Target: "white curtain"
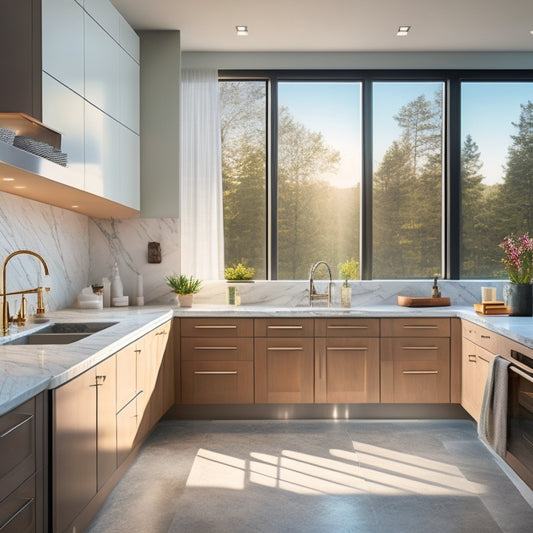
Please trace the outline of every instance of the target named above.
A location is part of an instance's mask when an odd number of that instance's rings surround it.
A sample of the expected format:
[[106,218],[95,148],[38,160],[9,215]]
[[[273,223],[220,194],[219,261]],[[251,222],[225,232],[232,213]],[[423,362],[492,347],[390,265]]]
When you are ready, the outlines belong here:
[[193,70],[183,69],[181,76],[181,127],[180,210],[181,232],[181,272],[187,275],[193,274],[204,280],[223,279],[224,258],[221,156],[220,124],[218,106],[218,74],[216,70]]

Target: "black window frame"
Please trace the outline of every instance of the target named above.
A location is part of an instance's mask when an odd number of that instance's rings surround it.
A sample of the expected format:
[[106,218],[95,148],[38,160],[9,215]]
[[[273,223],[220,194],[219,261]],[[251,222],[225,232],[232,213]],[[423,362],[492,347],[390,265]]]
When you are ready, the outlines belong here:
[[441,81],[444,87],[443,169],[442,224],[442,279],[460,280],[460,246],[461,178],[461,82],[533,82],[533,70],[507,69],[484,70],[449,69],[333,70],[278,70],[248,70],[219,70],[219,81],[256,81],[263,80],[267,82],[267,144],[266,148],[267,190],[266,264],[267,280],[277,280],[277,143],[272,140],[277,138],[278,118],[277,113],[278,109],[277,86],[279,82],[326,82],[361,82],[362,153],[360,263],[361,280],[372,280],[372,184],[373,174],[372,151],[372,83],[386,81],[392,82],[413,81],[422,82]]

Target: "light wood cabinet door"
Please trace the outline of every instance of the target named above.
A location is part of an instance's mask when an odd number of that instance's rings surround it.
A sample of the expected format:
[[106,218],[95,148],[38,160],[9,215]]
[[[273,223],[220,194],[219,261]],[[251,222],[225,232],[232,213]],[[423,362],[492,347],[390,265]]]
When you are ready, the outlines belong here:
[[313,338],[255,338],[255,403],[314,403],[314,342]]
[[380,399],[380,360],[379,349],[380,343],[378,338],[351,337],[353,338],[316,338],[315,343],[315,403],[360,403],[364,402],[379,403]]
[[97,456],[96,375],[94,367],[53,391],[52,443],[53,497],[53,517],[54,531],[64,531],[97,493]]
[[98,471],[97,475],[99,491],[115,471],[117,467],[116,410],[116,357],[113,356],[96,366],[97,404],[97,463]]
[[381,402],[386,403],[450,403],[450,339],[425,337],[419,338],[399,337],[401,338],[384,338],[381,342]]
[[487,381],[491,362],[495,356],[491,353],[466,338],[463,338],[462,371],[462,396],[461,403],[464,409],[477,421],[479,420],[486,382]]

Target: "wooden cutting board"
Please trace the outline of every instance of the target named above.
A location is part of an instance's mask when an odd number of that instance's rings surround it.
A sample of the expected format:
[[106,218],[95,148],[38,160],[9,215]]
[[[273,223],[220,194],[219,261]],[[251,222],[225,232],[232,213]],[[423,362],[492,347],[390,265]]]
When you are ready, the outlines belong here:
[[398,296],[397,298],[399,306],[414,307],[428,307],[447,306],[451,306],[450,297],[441,297],[437,298],[427,297],[416,297]]

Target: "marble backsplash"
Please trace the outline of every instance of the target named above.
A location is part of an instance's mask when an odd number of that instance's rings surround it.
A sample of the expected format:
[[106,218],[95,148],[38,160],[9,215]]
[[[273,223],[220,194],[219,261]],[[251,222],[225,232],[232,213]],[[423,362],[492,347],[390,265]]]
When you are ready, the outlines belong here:
[[[130,305],[136,304],[139,273],[141,274],[145,304],[174,304],[174,296],[165,284],[165,276],[173,272],[180,273],[180,251],[179,220],[174,218],[158,219],[94,219],[65,210],[0,192],[0,251],[3,259],[14,250],[27,249],[39,253],[47,262],[50,272],[49,280],[44,278],[41,263],[32,256],[19,256],[10,261],[7,270],[7,291],[37,287],[40,283],[52,288],[46,295],[46,309],[57,310],[74,306],[80,289],[92,283],[100,283],[104,276],[111,278],[114,262],[118,263],[125,294],[130,297]],[[291,307],[308,305],[309,284],[307,280],[295,281],[261,281],[237,285],[242,305],[265,305]],[[352,281],[352,306],[395,304],[397,295],[414,296],[431,296],[432,279],[426,280]],[[442,295],[451,298],[452,305],[470,305],[481,300],[481,286],[497,286],[497,298],[502,299],[503,281],[455,281],[439,280]],[[223,281],[204,281],[203,288],[194,300],[198,304],[225,304],[227,284]],[[148,263],[148,242],[160,242],[162,254],[162,263]],[[335,281],[332,294],[332,306],[339,306],[341,281]],[[30,311],[35,305],[36,299],[30,294],[28,301]],[[325,291],[324,282],[317,282],[318,290]],[[12,314],[16,305],[13,297]]]
[[[41,285],[50,287],[50,292],[45,293],[45,305],[48,310],[55,310],[72,306],[78,292],[86,284],[89,273],[89,239],[87,217],[64,209],[54,207],[6,193],[0,193],[0,255],[2,263],[9,254],[15,251],[25,249],[35,252],[42,256],[49,268],[50,276],[46,277],[40,261],[32,256],[24,254],[13,258],[8,264],[6,270],[6,279],[7,291],[13,291],[34,288]],[[20,302],[20,296],[9,297],[11,314],[15,314]],[[29,313],[36,307],[36,295],[29,294],[27,298]]]

